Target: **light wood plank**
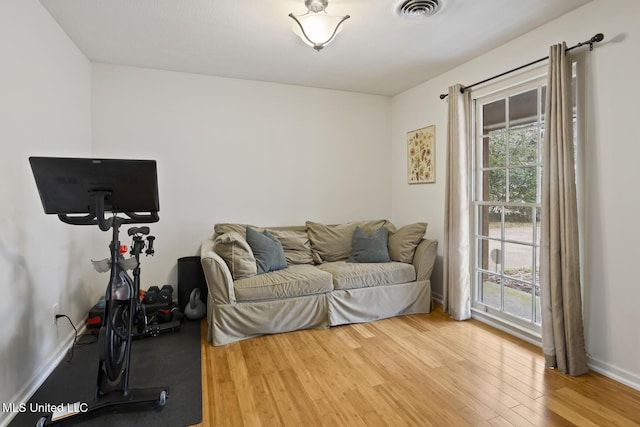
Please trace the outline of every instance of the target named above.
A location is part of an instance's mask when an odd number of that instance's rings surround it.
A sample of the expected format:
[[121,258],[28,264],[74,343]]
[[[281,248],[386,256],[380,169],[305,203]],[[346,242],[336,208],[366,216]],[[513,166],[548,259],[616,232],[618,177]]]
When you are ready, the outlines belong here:
[[640,426],[640,392],[593,372],[580,377],[572,377],[544,368],[544,359],[539,348],[474,320],[460,322],[452,321],[439,307],[430,314],[404,316],[367,323],[259,337],[215,348],[206,342],[206,321],[201,334],[203,421],[198,426],[411,426],[583,426]]

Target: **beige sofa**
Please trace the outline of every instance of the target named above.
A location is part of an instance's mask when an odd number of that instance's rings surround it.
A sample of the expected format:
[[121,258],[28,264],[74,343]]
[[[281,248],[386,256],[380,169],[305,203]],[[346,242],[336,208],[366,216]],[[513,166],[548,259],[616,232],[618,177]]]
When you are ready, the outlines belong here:
[[[436,256],[437,242],[424,238],[426,223],[411,224],[398,229],[387,220],[372,220],[333,225],[326,225],[309,221],[303,226],[281,227],[250,227],[261,233],[265,232],[282,247],[287,267],[256,275],[254,254],[248,242],[245,224],[215,224],[213,237],[205,240],[201,248],[201,260],[209,291],[207,304],[208,340],[214,345],[221,345],[256,336],[310,328],[325,328],[343,324],[365,322],[404,314],[429,313],[431,308],[431,288],[430,279]],[[352,240],[357,226],[371,235],[383,227],[388,239],[389,262],[351,262],[353,245],[360,247],[360,242]]]

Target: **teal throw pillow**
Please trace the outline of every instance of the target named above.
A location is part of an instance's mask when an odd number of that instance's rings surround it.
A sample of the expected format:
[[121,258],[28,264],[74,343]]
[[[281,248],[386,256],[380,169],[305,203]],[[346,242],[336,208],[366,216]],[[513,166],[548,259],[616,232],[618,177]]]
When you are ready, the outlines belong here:
[[261,274],[286,268],[287,264],[282,245],[277,239],[266,230],[261,233],[247,226],[246,231],[246,240],[252,250],[256,260],[257,274]]
[[357,226],[353,234],[352,245],[352,253],[346,262],[369,263],[382,263],[391,261],[388,250],[388,228],[382,227],[374,233],[370,235],[360,227]]

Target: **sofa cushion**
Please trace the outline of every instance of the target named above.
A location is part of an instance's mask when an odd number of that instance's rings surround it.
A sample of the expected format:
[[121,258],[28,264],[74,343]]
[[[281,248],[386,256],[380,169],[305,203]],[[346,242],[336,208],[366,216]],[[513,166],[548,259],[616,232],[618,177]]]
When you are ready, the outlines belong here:
[[233,231],[239,234],[246,239],[246,228],[251,227],[259,232],[263,232],[264,228],[259,227],[248,224],[232,223],[219,223],[214,225],[214,238],[220,235],[228,233]]
[[262,233],[265,229],[281,242],[285,255],[288,264],[309,264],[313,263],[313,258],[310,241],[305,226],[275,227],[264,228],[246,224],[232,223],[220,223],[214,225],[214,236],[218,236],[233,231],[237,232],[244,238],[246,238],[246,228],[250,227]]
[[324,293],[333,290],[332,279],[331,274],[320,270],[314,266],[306,264],[292,265],[288,268],[234,281],[235,292],[237,301],[254,301],[276,299],[318,294]]
[[360,227],[356,227],[352,240],[352,253],[347,262],[374,263],[382,263],[391,261],[388,250],[388,229],[383,227],[379,228],[374,234],[370,235]]
[[269,229],[268,230],[271,234],[279,240],[282,245],[287,263],[290,264],[312,264],[313,260],[310,241],[306,231],[270,229]]
[[244,238],[239,233],[233,232],[229,232],[218,236],[215,240],[214,250],[226,263],[234,280],[257,275],[257,267],[255,258],[251,248]]
[[412,264],[396,262],[382,263],[349,263],[345,261],[336,261],[338,262],[323,263],[316,268],[332,274],[333,280],[334,289],[352,289],[376,286],[390,285],[411,282],[416,280],[416,274],[415,269]]
[[246,235],[247,241],[253,252],[257,266],[257,273],[261,274],[286,268],[287,264],[281,243],[267,231],[259,232],[250,227],[246,227]]
[[354,222],[335,225],[327,225],[310,221],[306,222],[307,229],[314,257],[314,261],[318,263],[335,261],[347,259],[351,255],[352,249],[352,239],[355,229],[359,226],[369,233],[373,233],[388,222],[385,220],[371,220]]
[[426,233],[427,223],[414,223],[402,227],[396,230],[391,229],[390,231],[388,244],[389,254],[393,261],[408,263],[412,262],[416,248]]

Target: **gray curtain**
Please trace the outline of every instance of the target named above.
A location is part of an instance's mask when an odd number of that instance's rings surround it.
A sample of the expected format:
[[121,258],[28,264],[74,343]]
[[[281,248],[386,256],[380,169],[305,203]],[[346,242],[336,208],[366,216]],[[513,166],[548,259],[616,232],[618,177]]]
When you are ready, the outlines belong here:
[[470,182],[469,178],[470,164],[470,91],[460,92],[462,85],[449,86],[448,101],[447,161],[445,190],[446,196],[445,205],[443,290],[444,310],[456,320],[462,320],[470,318],[470,223],[469,219],[470,199],[469,190]]
[[542,213],[540,267],[542,322],[542,340],[546,366],[571,375],[581,375],[588,371],[583,330],[580,273],[573,135],[571,86],[571,62],[565,54],[566,47],[565,43],[551,46],[549,59],[543,158],[542,189]]

